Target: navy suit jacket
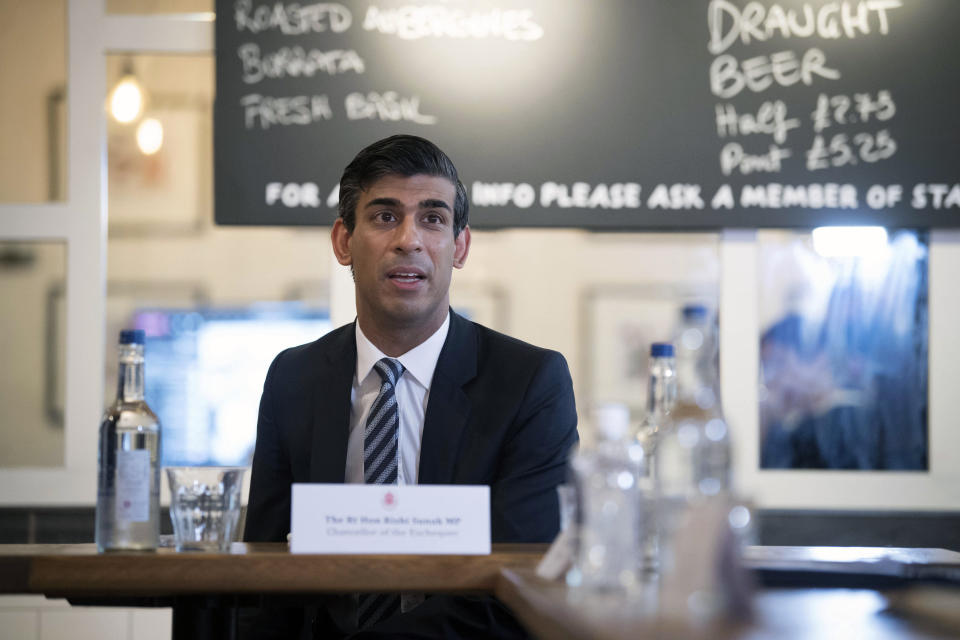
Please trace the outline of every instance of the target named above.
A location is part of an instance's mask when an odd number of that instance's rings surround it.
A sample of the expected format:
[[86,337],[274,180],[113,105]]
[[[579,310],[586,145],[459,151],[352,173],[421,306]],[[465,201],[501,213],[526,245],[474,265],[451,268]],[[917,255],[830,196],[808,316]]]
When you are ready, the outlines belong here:
[[[471,322],[451,311],[449,332],[437,362],[425,416],[418,477],[418,484],[485,484],[491,487],[491,533],[493,542],[550,542],[559,530],[559,510],[556,486],[565,481],[568,455],[577,440],[575,403],[568,366],[560,353],[533,346]],[[356,365],[356,347],[353,323],[333,331],[313,343],[286,350],[277,356],[268,372],[261,401],[245,533],[247,541],[285,541],[290,528],[290,487],[293,482],[344,483],[351,403],[350,396]],[[412,612],[400,616],[424,618],[441,605],[429,606],[430,599]],[[332,616],[349,618],[349,612]]]

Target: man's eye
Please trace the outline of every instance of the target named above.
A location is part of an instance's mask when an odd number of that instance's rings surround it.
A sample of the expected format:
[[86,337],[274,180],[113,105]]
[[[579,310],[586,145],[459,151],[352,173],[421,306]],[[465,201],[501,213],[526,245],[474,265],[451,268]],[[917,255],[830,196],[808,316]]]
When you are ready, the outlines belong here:
[[386,222],[390,222],[396,219],[393,213],[389,211],[381,211],[376,214],[375,218],[379,221]]
[[428,213],[425,217],[426,222],[430,224],[442,224],[446,221],[443,216],[437,213]]

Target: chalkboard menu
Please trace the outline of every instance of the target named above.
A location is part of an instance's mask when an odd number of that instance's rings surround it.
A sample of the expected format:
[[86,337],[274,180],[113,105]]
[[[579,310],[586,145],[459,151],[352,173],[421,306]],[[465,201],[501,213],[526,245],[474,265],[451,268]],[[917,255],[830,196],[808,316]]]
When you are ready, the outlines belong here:
[[307,3],[218,0],[216,29],[215,218],[222,225],[329,225],[336,216],[337,185],[343,168],[361,147],[396,132],[431,138],[453,158],[470,195],[472,227],[578,227],[592,229],[701,229],[747,227],[807,227],[824,224],[880,224],[893,227],[958,227],[960,217],[960,0],[782,0],[778,2],[734,0],[443,0],[419,4],[384,0]]

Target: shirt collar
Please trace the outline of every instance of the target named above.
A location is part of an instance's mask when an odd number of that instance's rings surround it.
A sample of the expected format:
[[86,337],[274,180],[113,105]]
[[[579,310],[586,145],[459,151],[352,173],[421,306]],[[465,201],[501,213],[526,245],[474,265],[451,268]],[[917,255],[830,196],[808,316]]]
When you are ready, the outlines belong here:
[[[426,340],[412,349],[396,358],[404,367],[408,375],[412,375],[424,388],[429,389],[438,360],[449,330],[450,316],[449,311],[444,321],[437,331]],[[376,362],[387,356],[376,347],[363,333],[357,321],[355,325],[355,330],[357,353],[357,365],[356,374],[358,383],[362,383],[371,372]]]

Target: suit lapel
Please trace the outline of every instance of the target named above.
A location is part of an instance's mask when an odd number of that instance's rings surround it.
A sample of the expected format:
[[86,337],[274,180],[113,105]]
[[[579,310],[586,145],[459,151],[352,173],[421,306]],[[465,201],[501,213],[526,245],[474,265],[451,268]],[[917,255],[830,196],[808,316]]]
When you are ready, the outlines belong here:
[[463,390],[463,385],[475,377],[477,368],[477,335],[473,324],[451,311],[450,328],[435,369],[430,391],[422,438],[418,480],[418,484],[447,484],[453,482],[460,441],[471,409],[470,401]]
[[351,405],[350,401],[352,382],[356,367],[356,347],[354,323],[340,328],[331,338],[331,345],[325,351],[318,364],[313,392],[314,404],[310,467],[310,481],[317,483],[344,483]]

